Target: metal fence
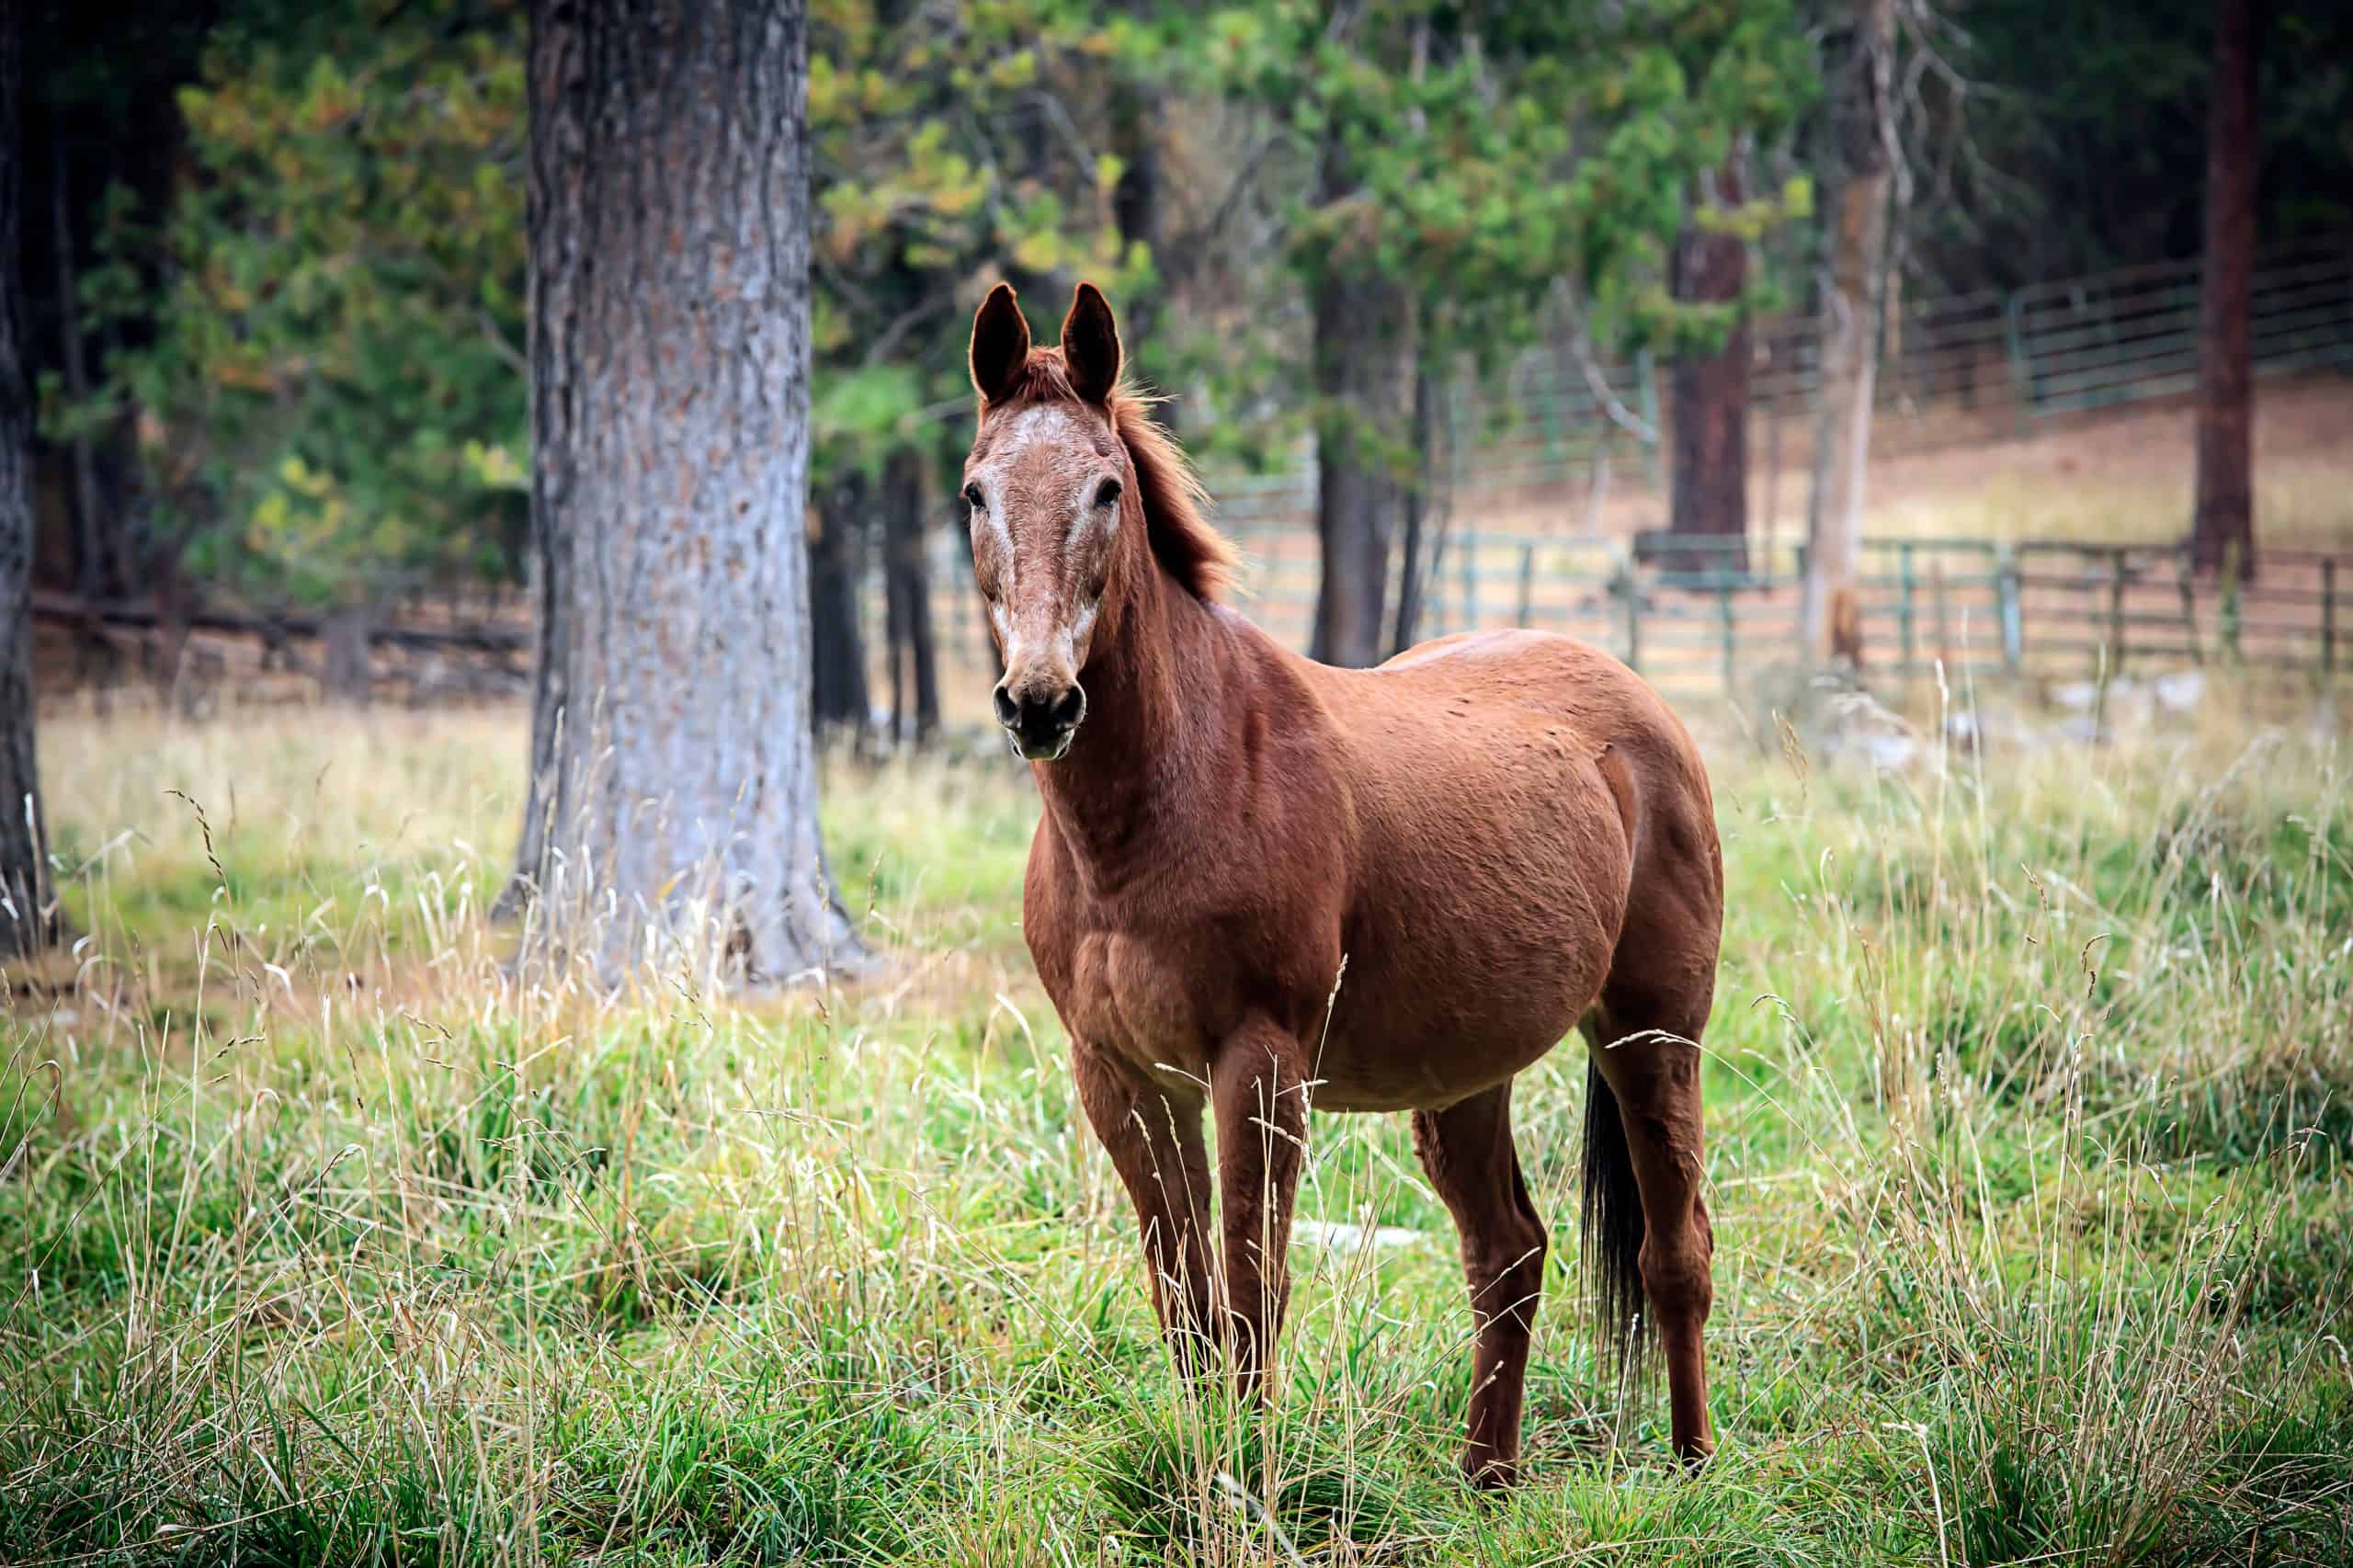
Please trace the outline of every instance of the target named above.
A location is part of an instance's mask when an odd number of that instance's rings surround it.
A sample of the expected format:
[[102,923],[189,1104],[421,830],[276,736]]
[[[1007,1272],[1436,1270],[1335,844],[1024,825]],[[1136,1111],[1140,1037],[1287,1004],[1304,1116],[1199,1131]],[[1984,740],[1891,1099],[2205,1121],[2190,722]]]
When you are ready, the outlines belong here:
[[[2200,263],[2188,260],[2138,267],[2018,290],[1891,301],[1881,329],[1873,442],[1881,450],[1923,449],[2020,434],[2051,418],[2186,392],[2195,381]],[[1672,412],[1664,367],[1648,356],[1592,367],[1578,358],[1564,324],[1545,346],[1521,357],[1494,391],[1449,398],[1447,481],[1461,494],[1540,491],[1584,494],[1605,462],[1620,477],[1659,487],[1665,480],[1657,437]],[[2268,255],[2255,273],[2251,307],[2254,359],[2258,375],[2353,366],[2353,233]],[[1819,317],[1765,319],[1752,329],[1751,414],[1768,449],[1802,464],[1821,381]],[[1291,489],[1312,497],[1312,478],[1292,475]]]
[[[1599,367],[1581,361],[1564,327],[1547,347],[1519,358],[1495,393],[1449,397],[1443,509],[1456,516],[1520,515],[1539,524],[1529,532],[1439,529],[1421,634],[1516,624],[1564,629],[1606,645],[1665,687],[1736,686],[1742,667],[1796,646],[1802,543],[1749,539],[1745,571],[1664,571],[1592,525],[1610,484],[1661,485],[1657,437],[1666,413],[1662,369],[1646,357]],[[1863,632],[1867,661],[1883,671],[2044,668],[2234,658],[2336,670],[2347,652],[2353,555],[2266,551],[2257,580],[2224,585],[2192,575],[2176,550],[2092,541],[1868,537],[1861,544]],[[1893,302],[1881,335],[1874,449],[2006,438],[2046,420],[2187,392],[2197,370],[2198,264],[2138,267],[2015,290]],[[1290,646],[1307,645],[1318,573],[1313,453],[1303,447],[1279,472],[1209,474],[1220,522],[1247,551],[1247,610]],[[2267,256],[2255,273],[2253,341],[2258,373],[2353,369],[2353,233]],[[1818,321],[1782,317],[1755,328],[1752,464],[1802,472],[1820,378]],[[950,649],[976,661],[988,657],[959,540],[935,540]]]
[[[2194,573],[2181,549],[2084,540],[1868,536],[1859,545],[1859,605],[1866,671],[1896,676],[2092,676],[2150,666],[2245,663],[2334,674],[2353,661],[2353,551],[2267,551],[2257,577]],[[1419,637],[1518,626],[1566,631],[1605,647],[1665,690],[1678,694],[1735,693],[1762,669],[1796,663],[1804,545],[1750,546],[1746,569],[1734,569],[1728,546],[1723,569],[1687,569],[1710,545],[1677,540],[1678,570],[1647,563],[1620,540],[1464,532],[1445,539],[1427,588]],[[1253,565],[1241,608],[1281,641],[1303,649],[1310,634],[1317,567],[1312,551],[1260,548],[1291,541],[1244,535]],[[985,642],[961,562],[942,562],[956,588],[950,630],[972,657],[985,657]]]

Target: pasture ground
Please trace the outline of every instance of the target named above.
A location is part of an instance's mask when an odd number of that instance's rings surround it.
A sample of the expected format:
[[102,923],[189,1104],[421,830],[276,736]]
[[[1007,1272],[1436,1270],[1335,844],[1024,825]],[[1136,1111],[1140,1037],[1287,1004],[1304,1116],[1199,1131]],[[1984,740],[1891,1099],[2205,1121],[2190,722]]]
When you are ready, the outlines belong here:
[[1719,1290],[1711,1345],[1722,1454],[1694,1476],[1665,1458],[1663,1392],[1610,1387],[1576,1315],[1574,1163],[1584,1063],[1574,1042],[1522,1080],[1518,1136],[1554,1245],[1529,1393],[1529,1483],[1487,1506],[1454,1480],[1471,1328],[1449,1233],[1397,1119],[1316,1118],[1303,1216],[1415,1232],[1393,1246],[1303,1248],[1278,1397],[1262,1426],[1176,1383],[1152,1325],[1125,1198],[1072,1108],[1059,1030],[1030,974],[1017,920],[1035,797],[1001,756],[834,768],[828,835],[843,893],[891,964],[850,988],[730,1001],[676,971],[616,998],[563,973],[513,980],[483,911],[503,881],[524,750],[520,714],[244,710],[205,724],[57,713],[41,736],[58,872],[81,944],[14,979],[0,1123],[0,1562],[1790,1563],[2341,1563],[2353,1557],[2353,769],[2344,699],[2285,698],[2224,693],[2199,722],[2101,748],[1932,759],[1901,778],[1847,773],[1724,726],[1708,738],[1733,893],[1706,1082]]

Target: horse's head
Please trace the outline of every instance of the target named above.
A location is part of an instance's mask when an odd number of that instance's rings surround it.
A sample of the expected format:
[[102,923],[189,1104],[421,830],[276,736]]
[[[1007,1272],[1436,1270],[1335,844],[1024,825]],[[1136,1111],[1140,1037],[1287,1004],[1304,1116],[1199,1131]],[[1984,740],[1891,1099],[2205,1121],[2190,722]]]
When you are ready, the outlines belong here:
[[1011,288],[999,283],[976,315],[970,352],[971,374],[981,397],[979,430],[963,472],[976,577],[1006,673],[994,692],[995,708],[1017,754],[1030,760],[1055,761],[1067,752],[1087,706],[1079,680],[1094,640],[1117,615],[1123,575],[1138,559],[1142,523],[1133,469],[1113,414],[1122,353],[1112,312],[1098,290],[1082,282],[1063,325],[1060,349],[1035,349]]

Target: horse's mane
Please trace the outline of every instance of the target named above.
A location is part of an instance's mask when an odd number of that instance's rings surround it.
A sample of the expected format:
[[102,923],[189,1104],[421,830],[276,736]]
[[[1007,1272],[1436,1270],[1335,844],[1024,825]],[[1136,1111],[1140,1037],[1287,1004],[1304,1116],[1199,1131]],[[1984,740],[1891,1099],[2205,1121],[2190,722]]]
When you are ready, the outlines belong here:
[[[1113,428],[1126,448],[1136,473],[1148,539],[1156,559],[1176,582],[1198,598],[1215,601],[1233,584],[1241,560],[1236,547],[1208,520],[1209,496],[1178,443],[1151,415],[1160,397],[1122,381],[1107,402]],[[1007,405],[1076,401],[1060,349],[1036,348],[1028,358],[1020,383],[1000,402]]]

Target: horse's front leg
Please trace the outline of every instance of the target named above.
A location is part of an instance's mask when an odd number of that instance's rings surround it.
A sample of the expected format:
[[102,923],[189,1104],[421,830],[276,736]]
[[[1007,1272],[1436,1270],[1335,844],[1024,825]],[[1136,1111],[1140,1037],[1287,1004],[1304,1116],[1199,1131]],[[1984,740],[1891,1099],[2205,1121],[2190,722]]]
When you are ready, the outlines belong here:
[[1305,1052],[1295,1036],[1260,1018],[1240,1028],[1224,1042],[1211,1064],[1211,1099],[1216,1120],[1228,1321],[1237,1391],[1245,1400],[1260,1397],[1288,1297],[1287,1255],[1296,1188],[1303,1160],[1309,1107]]
[[1147,1083],[1123,1058],[1074,1040],[1072,1063],[1079,1101],[1132,1200],[1141,1230],[1154,1306],[1182,1372],[1204,1375],[1216,1365],[1218,1335],[1213,1264],[1209,1237],[1210,1178],[1202,1136],[1203,1097],[1196,1086],[1181,1079],[1164,1085]]

